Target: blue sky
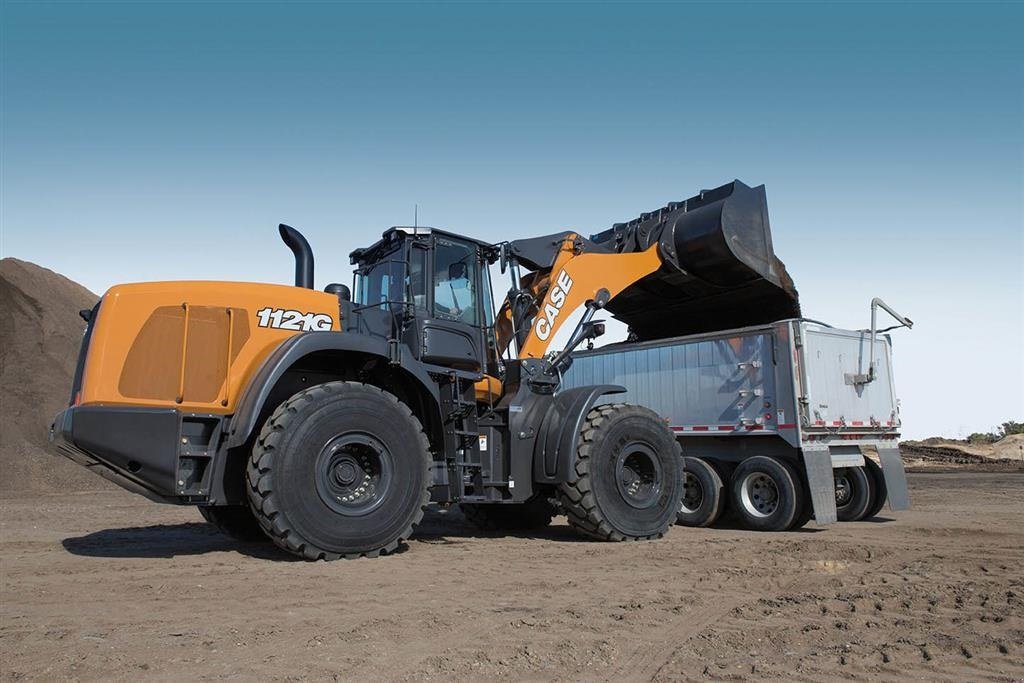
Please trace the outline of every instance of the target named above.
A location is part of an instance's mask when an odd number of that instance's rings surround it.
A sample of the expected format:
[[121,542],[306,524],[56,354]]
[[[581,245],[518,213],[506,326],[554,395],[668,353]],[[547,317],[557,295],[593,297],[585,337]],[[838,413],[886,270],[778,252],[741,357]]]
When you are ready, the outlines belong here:
[[409,223],[418,202],[421,222],[495,241],[571,228],[587,233],[734,178],[767,186],[775,245],[801,291],[805,314],[845,326],[866,326],[870,297],[880,296],[918,322],[913,331],[895,332],[896,376],[907,436],[960,435],[1024,416],[1024,127],[1024,10],[1020,4],[952,3],[633,4],[25,3],[5,1],[2,10],[2,253],[45,265],[100,292],[116,282],[161,279],[227,279],[288,282],[292,263],[274,228],[282,220],[304,230],[317,252],[317,284],[350,280],[347,252],[374,240],[388,225]]

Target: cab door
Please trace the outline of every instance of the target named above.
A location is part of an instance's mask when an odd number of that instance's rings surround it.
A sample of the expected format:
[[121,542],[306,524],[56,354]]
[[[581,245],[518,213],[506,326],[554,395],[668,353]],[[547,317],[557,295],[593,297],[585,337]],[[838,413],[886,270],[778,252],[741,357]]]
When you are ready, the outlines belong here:
[[425,280],[427,315],[419,320],[421,346],[420,358],[423,362],[477,372],[484,368],[487,357],[484,342],[488,316],[485,312],[492,302],[484,301],[484,277],[478,245],[446,236],[434,235],[431,249],[425,264]]

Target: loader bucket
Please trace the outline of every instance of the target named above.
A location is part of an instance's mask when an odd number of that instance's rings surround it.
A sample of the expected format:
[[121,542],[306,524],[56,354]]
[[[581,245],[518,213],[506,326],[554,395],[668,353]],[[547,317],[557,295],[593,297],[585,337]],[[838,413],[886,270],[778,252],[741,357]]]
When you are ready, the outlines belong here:
[[591,237],[592,241],[621,253],[644,250],[657,241],[664,265],[619,294],[606,306],[616,318],[628,324],[637,339],[648,340],[749,326],[800,316],[798,294],[784,266],[773,251],[764,186],[750,188],[738,180],[681,202],[673,203]]

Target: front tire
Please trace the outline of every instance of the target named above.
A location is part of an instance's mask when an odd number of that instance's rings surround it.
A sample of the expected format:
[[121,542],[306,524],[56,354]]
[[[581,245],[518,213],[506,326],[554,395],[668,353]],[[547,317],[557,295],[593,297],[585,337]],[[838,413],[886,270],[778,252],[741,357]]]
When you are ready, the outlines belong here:
[[393,552],[413,531],[422,518],[428,499],[430,456],[429,443],[416,416],[393,395],[373,386],[354,382],[332,382],[311,387],[293,396],[275,410],[263,427],[247,466],[248,494],[251,507],[264,532],[280,547],[307,560],[370,557]]
[[724,487],[720,476],[713,466],[705,460],[693,457],[684,457],[682,461],[683,467],[683,489],[681,502],[677,514],[677,523],[683,526],[694,527],[706,527],[712,525],[720,516],[724,508],[725,496]]
[[559,485],[559,498],[571,526],[580,533],[594,539],[615,541],[649,539],[662,537],[675,520],[681,496],[680,448],[671,432],[657,414],[645,407],[623,404],[595,406],[587,415],[579,436],[574,480]]

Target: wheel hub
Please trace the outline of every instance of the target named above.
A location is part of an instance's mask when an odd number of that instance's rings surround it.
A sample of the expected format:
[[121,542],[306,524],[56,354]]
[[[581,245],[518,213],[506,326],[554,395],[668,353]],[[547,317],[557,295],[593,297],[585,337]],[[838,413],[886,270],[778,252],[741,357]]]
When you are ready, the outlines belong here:
[[350,433],[333,438],[322,448],[317,459],[315,478],[316,489],[321,501],[337,513],[348,516],[362,516],[377,508],[383,501],[389,491],[394,467],[392,455],[381,441],[371,435],[360,433]]
[[744,479],[741,488],[741,495],[742,503],[747,511],[754,516],[767,517],[775,512],[779,504],[779,496],[776,482],[768,475],[762,472],[753,472]]
[[343,486],[351,485],[355,480],[357,476],[357,467],[352,461],[346,460],[341,462],[335,467],[333,475],[335,482]]
[[837,507],[843,507],[849,503],[853,494],[851,483],[845,473],[836,473],[835,480],[835,494]]
[[621,449],[616,459],[616,482],[618,490],[623,499],[631,506],[638,509],[650,508],[657,503],[662,489],[661,468],[657,458],[649,447],[640,443],[631,443]]
[[683,481],[683,495],[679,510],[684,513],[693,513],[697,511],[702,503],[704,495],[703,489],[698,478],[692,472],[684,472]]

